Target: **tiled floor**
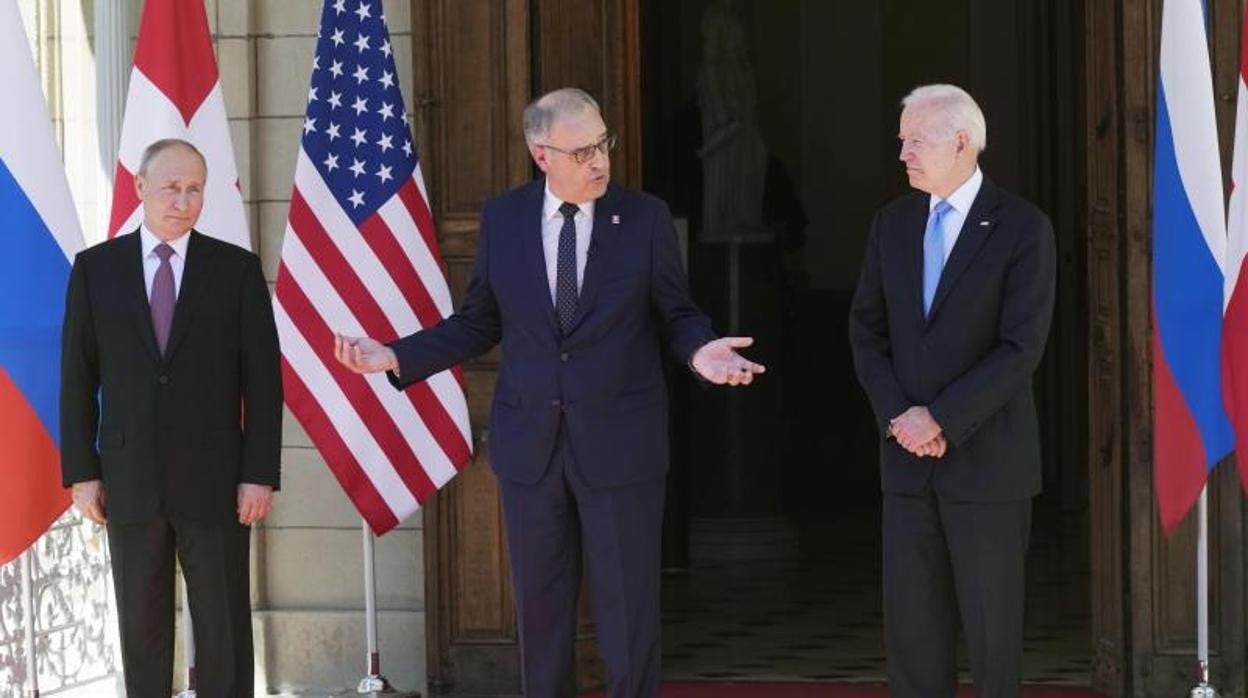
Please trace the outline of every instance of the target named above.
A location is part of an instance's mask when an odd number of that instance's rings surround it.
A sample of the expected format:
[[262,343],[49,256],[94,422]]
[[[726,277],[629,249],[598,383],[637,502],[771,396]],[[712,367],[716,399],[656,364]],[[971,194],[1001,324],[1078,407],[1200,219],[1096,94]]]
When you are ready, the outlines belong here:
[[[801,558],[785,562],[716,564],[665,577],[663,590],[664,660],[666,679],[781,681],[789,680],[877,682],[885,679],[881,607],[878,509],[854,513],[841,522],[826,522],[802,527]],[[1090,648],[1087,563],[1087,535],[1078,522],[1037,511],[1029,561],[1025,671],[1026,683],[1077,686],[1088,685]],[[963,659],[963,679],[969,681],[968,667]]]

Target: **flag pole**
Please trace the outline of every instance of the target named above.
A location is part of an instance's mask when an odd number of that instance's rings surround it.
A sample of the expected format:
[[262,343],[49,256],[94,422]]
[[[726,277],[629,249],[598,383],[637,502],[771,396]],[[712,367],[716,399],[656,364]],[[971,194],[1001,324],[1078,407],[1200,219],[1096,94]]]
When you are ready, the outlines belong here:
[[376,590],[375,575],[375,538],[367,522],[362,519],[364,581],[366,609],[366,675],[358,684],[357,693],[362,694],[392,693],[389,682],[381,675],[377,634]]
[[1209,628],[1208,605],[1208,519],[1207,499],[1208,486],[1206,485],[1202,490],[1197,506],[1198,528],[1197,553],[1197,652],[1199,684],[1190,692],[1190,698],[1217,698],[1218,694],[1216,690],[1209,682]]
[[28,695],[32,698],[38,698],[40,694],[38,682],[35,637],[35,620],[33,594],[33,577],[31,553],[32,545],[23,552],[21,558],[21,588],[24,622],[24,634],[25,656],[28,690]]

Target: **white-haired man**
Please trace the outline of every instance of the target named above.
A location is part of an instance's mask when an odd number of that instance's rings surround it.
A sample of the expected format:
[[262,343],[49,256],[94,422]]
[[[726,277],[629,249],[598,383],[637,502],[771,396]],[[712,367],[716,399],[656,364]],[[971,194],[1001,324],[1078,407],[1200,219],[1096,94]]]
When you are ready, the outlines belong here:
[[1040,447],[1031,381],[1047,340],[1055,293],[1055,246],[1050,222],[1042,211],[986,180],[977,163],[986,142],[985,120],[976,102],[964,91],[950,84],[921,86],[904,99],[900,123],[901,159],[914,192],[886,205],[874,218],[864,264],[851,307],[849,329],[857,376],[868,396],[881,431],[885,635],[892,695],[928,698],[954,695],[956,684],[956,631],[959,611],[979,696],[1017,696],[1021,681],[1025,561],[1030,526],[1031,500],[1041,489]]

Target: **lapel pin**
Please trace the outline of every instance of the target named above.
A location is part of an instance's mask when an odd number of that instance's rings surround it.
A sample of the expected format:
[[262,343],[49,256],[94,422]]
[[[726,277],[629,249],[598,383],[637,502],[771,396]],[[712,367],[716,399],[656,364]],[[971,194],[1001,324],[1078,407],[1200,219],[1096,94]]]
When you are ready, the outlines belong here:
[[981,220],[979,224],[982,227],[986,227],[990,225],[990,221],[988,220]]
[[616,225],[620,224],[620,216],[617,214],[613,214],[611,217],[611,224]]

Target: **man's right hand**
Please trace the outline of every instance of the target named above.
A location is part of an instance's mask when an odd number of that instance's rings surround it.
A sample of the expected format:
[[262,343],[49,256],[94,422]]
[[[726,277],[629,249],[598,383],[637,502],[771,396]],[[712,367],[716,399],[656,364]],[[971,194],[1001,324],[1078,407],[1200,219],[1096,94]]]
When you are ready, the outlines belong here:
[[72,498],[75,508],[86,518],[100,525],[106,525],[105,507],[106,494],[101,480],[92,480],[72,484]]
[[335,333],[335,356],[338,361],[352,371],[358,374],[374,373],[382,371],[396,371],[399,367],[397,358],[393,350],[380,342],[367,337],[349,337]]
[[914,450],[913,452],[916,456],[923,457],[931,457],[939,459],[945,455],[948,445],[946,437],[941,434]]

